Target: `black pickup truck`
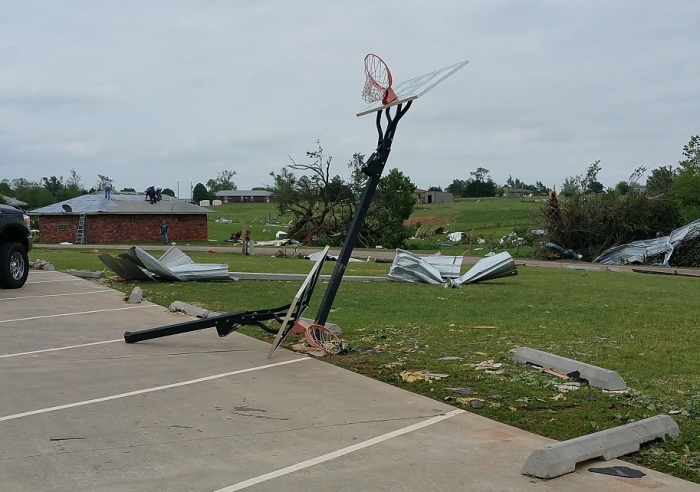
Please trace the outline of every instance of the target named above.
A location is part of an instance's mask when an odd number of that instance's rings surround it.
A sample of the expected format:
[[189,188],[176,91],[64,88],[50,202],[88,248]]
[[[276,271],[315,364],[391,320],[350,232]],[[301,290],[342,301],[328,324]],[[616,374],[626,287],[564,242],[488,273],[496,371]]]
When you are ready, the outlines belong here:
[[23,211],[11,206],[0,204],[0,287],[14,289],[22,287],[27,280],[29,269],[28,253],[32,247],[32,238],[29,225],[30,221],[28,216]]

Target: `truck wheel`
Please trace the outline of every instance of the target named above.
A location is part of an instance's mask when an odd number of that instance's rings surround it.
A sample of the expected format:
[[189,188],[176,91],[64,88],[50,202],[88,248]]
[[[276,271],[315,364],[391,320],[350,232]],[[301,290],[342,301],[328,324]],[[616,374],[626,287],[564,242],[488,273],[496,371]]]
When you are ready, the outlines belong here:
[[29,271],[29,262],[27,253],[21,244],[17,243],[4,243],[0,245],[0,287],[4,288],[13,289],[19,288],[23,286],[27,279]]

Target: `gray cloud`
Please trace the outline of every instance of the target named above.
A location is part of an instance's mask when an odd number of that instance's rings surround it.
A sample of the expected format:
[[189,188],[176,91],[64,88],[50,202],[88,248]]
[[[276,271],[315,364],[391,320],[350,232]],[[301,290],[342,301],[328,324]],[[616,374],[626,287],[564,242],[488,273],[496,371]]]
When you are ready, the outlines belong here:
[[454,179],[464,179],[478,166],[486,167],[498,182],[512,175],[525,181],[558,184],[599,158],[603,167],[600,178],[608,187],[627,177],[635,167],[675,164],[681,157],[681,149],[698,129],[700,64],[695,52],[700,36],[695,24],[700,16],[700,4],[688,0],[662,4],[653,1],[521,2],[502,0],[475,4],[450,0],[432,4],[415,0],[339,1],[335,2],[263,0],[256,2],[125,1],[112,3],[35,1],[6,3],[0,20],[0,176],[5,178],[65,175],[75,168],[89,187],[98,173],[113,176],[116,186],[142,189],[155,182],[174,189],[177,183],[205,182],[223,169],[234,169],[241,189],[269,183],[269,173],[287,165],[289,156],[302,161],[318,140],[334,159],[334,173],[344,175],[353,152],[371,153],[377,143],[373,117],[354,117],[365,106],[360,97],[363,82],[362,59],[367,52],[376,52],[388,62],[398,82],[465,59],[471,64],[417,101],[400,123],[388,167],[398,167],[420,186],[447,185]]

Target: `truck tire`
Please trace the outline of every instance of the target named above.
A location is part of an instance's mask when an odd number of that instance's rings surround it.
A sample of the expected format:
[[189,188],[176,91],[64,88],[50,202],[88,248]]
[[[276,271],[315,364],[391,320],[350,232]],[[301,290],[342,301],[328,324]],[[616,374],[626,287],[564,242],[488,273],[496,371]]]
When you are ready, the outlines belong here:
[[22,287],[25,283],[27,279],[29,271],[29,262],[27,253],[24,248],[20,243],[9,242],[0,244],[0,287],[10,289],[14,289]]

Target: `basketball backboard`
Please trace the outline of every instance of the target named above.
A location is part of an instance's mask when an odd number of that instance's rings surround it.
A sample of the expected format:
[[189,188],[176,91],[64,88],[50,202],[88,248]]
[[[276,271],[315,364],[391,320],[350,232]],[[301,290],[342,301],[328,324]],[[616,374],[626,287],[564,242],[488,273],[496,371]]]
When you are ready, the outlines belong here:
[[382,104],[381,100],[371,103],[367,107],[357,114],[358,117],[376,112],[377,111],[413,100],[423,95],[469,63],[465,60],[455,64],[412,79],[407,80],[391,87],[397,96],[394,100],[387,104]]

